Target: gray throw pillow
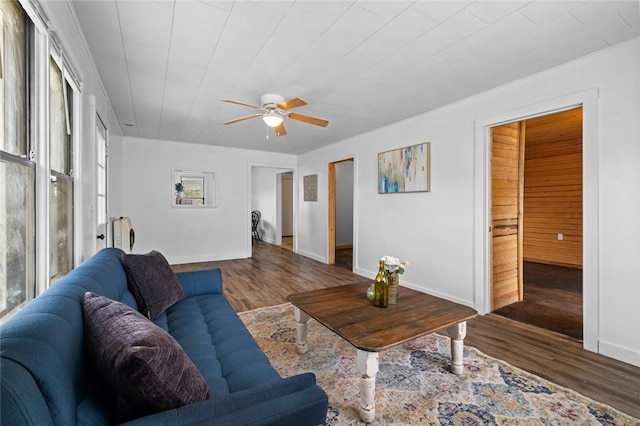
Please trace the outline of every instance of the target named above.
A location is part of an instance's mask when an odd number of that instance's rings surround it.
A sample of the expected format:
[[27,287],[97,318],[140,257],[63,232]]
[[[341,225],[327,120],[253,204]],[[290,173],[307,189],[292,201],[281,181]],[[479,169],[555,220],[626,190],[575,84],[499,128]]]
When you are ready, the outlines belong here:
[[125,254],[121,257],[127,278],[128,287],[136,300],[140,312],[151,320],[155,320],[165,309],[184,298],[184,292],[175,274],[162,254],[154,250],[147,254]]
[[208,385],[198,370],[175,339],[162,329],[128,306],[88,291],[83,298],[83,313],[85,344],[90,357],[103,379],[118,393],[131,403],[152,411],[162,411],[208,399],[209,393]]

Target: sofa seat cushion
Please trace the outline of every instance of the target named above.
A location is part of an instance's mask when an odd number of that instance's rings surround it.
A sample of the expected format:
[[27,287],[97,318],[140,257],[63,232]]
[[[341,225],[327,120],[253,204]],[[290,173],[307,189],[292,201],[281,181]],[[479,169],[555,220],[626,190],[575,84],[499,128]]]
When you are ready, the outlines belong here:
[[209,386],[212,399],[281,379],[276,370],[272,367],[267,358],[226,299],[220,294],[205,294],[185,298],[166,310],[155,322],[170,333],[182,347],[201,373]]
[[162,254],[155,250],[145,254],[123,254],[122,261],[126,274],[129,289],[135,298],[140,312],[151,320],[155,320],[166,308],[185,297],[182,287],[166,259]]
[[83,307],[86,345],[89,354],[96,367],[106,382],[131,403],[141,405],[152,411],[161,411],[208,399],[209,391],[205,380],[177,342],[166,332],[128,306],[88,291],[84,296]]

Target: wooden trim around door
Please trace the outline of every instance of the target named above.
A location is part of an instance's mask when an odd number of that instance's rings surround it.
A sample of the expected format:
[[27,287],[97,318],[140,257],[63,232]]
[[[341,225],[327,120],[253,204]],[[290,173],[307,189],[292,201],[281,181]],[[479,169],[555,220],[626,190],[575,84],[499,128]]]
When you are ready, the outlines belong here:
[[329,196],[328,205],[328,216],[329,220],[328,227],[328,247],[327,264],[335,264],[336,220],[336,174],[335,163],[329,163],[328,168],[328,192]]
[[523,301],[524,297],[524,272],[523,265],[524,229],[523,224],[524,202],[524,186],[525,143],[526,121],[519,121],[519,138],[518,147],[519,151],[518,168],[518,216],[518,256],[518,301]]

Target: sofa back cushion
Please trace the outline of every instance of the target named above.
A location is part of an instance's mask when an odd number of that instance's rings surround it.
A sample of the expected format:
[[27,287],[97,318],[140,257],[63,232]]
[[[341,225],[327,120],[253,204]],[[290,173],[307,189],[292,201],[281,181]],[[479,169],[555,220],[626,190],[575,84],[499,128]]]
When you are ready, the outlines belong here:
[[129,289],[136,299],[140,312],[151,320],[155,320],[167,308],[185,297],[183,290],[175,274],[162,254],[154,250],[146,254],[123,254],[122,261],[127,277]]

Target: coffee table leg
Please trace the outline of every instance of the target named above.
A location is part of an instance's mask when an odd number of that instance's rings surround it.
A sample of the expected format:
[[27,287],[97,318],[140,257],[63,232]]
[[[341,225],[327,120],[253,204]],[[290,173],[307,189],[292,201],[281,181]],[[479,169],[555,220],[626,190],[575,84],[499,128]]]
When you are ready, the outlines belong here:
[[309,315],[303,311],[296,307],[295,310],[295,316],[297,324],[297,343],[298,351],[301,355],[307,352],[307,335]]
[[358,349],[356,362],[358,372],[361,376],[360,383],[360,402],[359,413],[362,421],[369,423],[375,419],[375,378],[378,371],[379,361],[379,353],[375,352],[368,352]]
[[448,328],[447,330],[451,340],[451,372],[457,375],[461,375],[463,372],[463,341],[466,336],[466,321],[464,321]]

